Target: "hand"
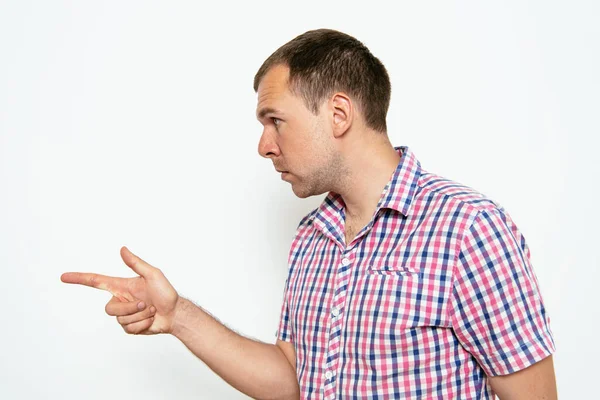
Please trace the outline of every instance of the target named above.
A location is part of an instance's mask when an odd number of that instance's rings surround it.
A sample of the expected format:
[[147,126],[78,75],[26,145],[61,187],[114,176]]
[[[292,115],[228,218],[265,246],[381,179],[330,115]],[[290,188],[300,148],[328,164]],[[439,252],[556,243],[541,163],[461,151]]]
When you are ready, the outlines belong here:
[[172,333],[175,314],[179,296],[176,291],[164,275],[161,270],[150,265],[132,253],[125,246],[120,249],[121,256],[126,265],[140,276],[132,278],[124,278],[112,277],[91,273],[68,272],[61,275],[61,282],[84,285],[107,291],[113,294],[113,298],[107,303],[105,310],[107,314],[115,316],[127,333],[136,334],[149,334]]

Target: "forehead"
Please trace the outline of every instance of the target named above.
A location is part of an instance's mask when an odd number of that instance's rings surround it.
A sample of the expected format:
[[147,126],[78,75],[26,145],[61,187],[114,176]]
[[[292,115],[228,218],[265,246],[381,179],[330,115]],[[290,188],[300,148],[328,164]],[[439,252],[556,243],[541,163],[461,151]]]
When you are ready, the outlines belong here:
[[257,90],[258,103],[257,104],[257,116],[263,107],[275,107],[277,102],[278,103],[282,101],[289,95],[288,88],[289,67],[282,65],[277,65],[270,68],[261,80]]

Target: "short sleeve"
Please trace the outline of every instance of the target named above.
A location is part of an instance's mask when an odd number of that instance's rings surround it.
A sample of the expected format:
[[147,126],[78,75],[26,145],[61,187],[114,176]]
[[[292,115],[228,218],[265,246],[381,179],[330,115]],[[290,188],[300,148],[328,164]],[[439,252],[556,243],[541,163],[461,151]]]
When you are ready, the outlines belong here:
[[477,360],[488,376],[505,375],[526,368],[556,351],[550,325],[550,319],[545,309],[537,280],[530,262],[529,250],[522,235],[508,215],[502,209],[480,210],[463,239],[454,274],[450,311],[453,330],[461,343]]
[[288,288],[289,278],[285,282],[284,296],[282,305],[281,310],[279,324],[276,334],[277,339],[288,342],[292,342],[292,338],[291,334],[289,312],[289,308],[287,299],[288,295]]

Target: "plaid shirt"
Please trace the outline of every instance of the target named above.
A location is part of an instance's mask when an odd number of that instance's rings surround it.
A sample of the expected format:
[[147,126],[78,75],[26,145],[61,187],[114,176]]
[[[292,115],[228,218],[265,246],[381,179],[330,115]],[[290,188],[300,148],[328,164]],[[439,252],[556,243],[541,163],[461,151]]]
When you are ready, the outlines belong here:
[[347,246],[344,237],[344,204],[340,195],[331,191],[319,207],[301,220],[289,253],[289,268],[277,338],[294,343],[297,376],[302,399],[382,399],[393,398],[456,399],[494,399],[487,377],[512,373],[543,359],[555,351],[554,341],[525,240],[505,210],[497,203],[468,187],[425,171],[407,146],[395,147],[402,157],[384,190],[372,219]]

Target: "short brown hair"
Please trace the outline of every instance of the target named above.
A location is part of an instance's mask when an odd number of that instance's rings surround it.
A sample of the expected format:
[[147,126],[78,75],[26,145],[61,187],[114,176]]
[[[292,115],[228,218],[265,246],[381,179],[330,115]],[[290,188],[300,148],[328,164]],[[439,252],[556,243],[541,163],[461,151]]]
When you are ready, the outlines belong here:
[[367,124],[370,128],[383,133],[387,132],[386,119],[391,93],[391,86],[388,74],[383,64],[359,41],[350,35],[330,29],[319,29],[305,32],[282,46],[266,59],[254,77],[254,90],[258,91],[260,81],[271,67],[281,64],[289,67],[289,83],[291,91],[302,97],[307,107],[315,114],[326,97],[339,90],[345,92],[356,100]]

